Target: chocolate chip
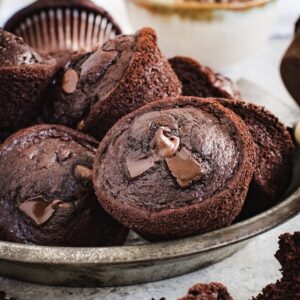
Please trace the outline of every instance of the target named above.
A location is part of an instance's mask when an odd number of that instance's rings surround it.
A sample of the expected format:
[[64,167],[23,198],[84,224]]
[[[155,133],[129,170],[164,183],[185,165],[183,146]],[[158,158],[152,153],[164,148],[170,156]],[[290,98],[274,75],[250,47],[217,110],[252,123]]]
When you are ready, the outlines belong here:
[[60,208],[68,209],[72,207],[73,205],[72,203],[64,202],[58,199],[54,200],[51,202],[47,202],[42,195],[25,200],[22,204],[19,205],[19,209],[22,211],[34,221],[37,225],[41,225],[48,221],[53,215],[55,211],[59,209]]
[[42,225],[43,224],[50,219],[55,211],[51,204],[46,201],[45,200],[42,196],[39,196],[25,200],[20,206],[19,204],[19,209],[22,211],[29,217],[38,225]]
[[79,165],[78,164],[75,168],[74,172],[74,176],[79,179],[90,180],[92,180],[92,170],[85,166]]
[[129,174],[131,178],[135,178],[135,177],[139,176],[151,168],[155,166],[155,162],[156,160],[154,156],[152,156],[146,159],[132,160],[128,158],[126,159],[126,163]]
[[82,120],[77,124],[76,129],[81,131],[82,130],[84,129],[85,125],[85,124],[84,120]]
[[169,129],[168,129],[164,127],[160,127],[157,132],[154,138],[154,142],[156,145],[158,149],[158,155],[164,158],[173,156],[178,149],[180,144],[180,140],[179,138],[175,136],[171,136],[169,137],[164,134],[165,131],[169,132]]
[[62,89],[63,89],[65,93],[70,94],[74,93],[76,90],[77,84],[79,80],[79,79],[78,75],[76,71],[72,69],[68,69],[64,74],[62,82]]
[[195,181],[200,179],[204,175],[204,171],[199,163],[193,158],[191,154],[186,148],[183,148],[179,151],[178,151],[174,157],[168,158],[165,159],[168,166],[172,174],[176,179],[177,183],[182,187],[187,187]]

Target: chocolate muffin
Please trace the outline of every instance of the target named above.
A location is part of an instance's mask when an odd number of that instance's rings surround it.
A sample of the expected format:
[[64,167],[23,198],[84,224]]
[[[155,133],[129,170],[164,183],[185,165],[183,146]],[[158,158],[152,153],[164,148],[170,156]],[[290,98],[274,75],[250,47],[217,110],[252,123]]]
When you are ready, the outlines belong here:
[[236,85],[232,80],[220,74],[215,72],[210,68],[202,65],[196,61],[191,58],[178,56],[168,60],[182,84],[182,94],[185,96],[210,97],[220,97],[225,98],[240,99],[240,94]]
[[5,30],[13,33],[24,38],[26,43],[43,53],[46,53],[57,58],[61,62],[67,59],[73,51],[82,51],[87,52],[92,50],[97,44],[102,43],[112,37],[121,34],[121,29],[109,13],[101,7],[97,5],[91,0],[38,0],[16,12],[14,15],[9,18],[4,26]]
[[30,124],[37,116],[41,112],[42,98],[42,94],[44,90],[51,82],[56,69],[56,64],[54,59],[40,56],[37,52],[24,43],[22,39],[10,33],[0,29],[0,117],[0,132],[13,132]]
[[300,79],[300,29],[299,31],[300,17],[296,23],[295,30],[295,34],[292,42],[283,57],[280,68],[281,76],[286,87],[289,92],[300,106],[300,83],[299,85]]
[[63,70],[55,83],[46,113],[48,121],[70,126],[89,133],[97,138],[102,138],[112,125],[121,117],[147,103],[169,96],[178,96],[181,92],[181,85],[172,69],[157,47],[157,38],[153,29],[145,28],[132,35],[122,35],[110,40],[94,52],[74,58]]
[[7,241],[52,246],[97,246],[121,244],[126,237],[127,231],[119,224],[106,214],[97,201],[91,181],[91,170],[98,143],[92,138],[62,126],[52,125],[39,125],[19,131],[7,139],[0,147],[0,238]]
[[121,119],[107,134],[99,146],[94,165],[93,181],[97,196],[104,209],[122,224],[134,230],[150,240],[158,240],[176,238],[209,231],[229,225],[239,214],[243,205],[255,165],[255,149],[251,135],[246,126],[239,117],[215,101],[191,97],[178,97],[180,98],[167,99],[149,104]]
[[190,288],[187,295],[184,297],[177,299],[180,300],[233,300],[233,299],[228,292],[226,287],[224,286],[220,283],[216,283],[212,282],[214,283],[204,284],[197,284]]
[[233,111],[242,118],[252,135],[256,145],[258,161],[243,210],[239,219],[248,218],[269,208],[277,202],[287,189],[291,180],[293,167],[294,145],[290,134],[285,126],[270,112],[263,107],[249,103],[223,99],[218,100],[225,106]]
[[300,299],[300,232],[296,232],[292,235],[287,233],[280,236],[279,241],[279,249],[275,255],[275,256],[280,263],[282,267],[281,271],[282,273],[282,279],[277,281],[276,284],[271,284],[264,288],[262,292],[255,298],[253,300],[292,300]]

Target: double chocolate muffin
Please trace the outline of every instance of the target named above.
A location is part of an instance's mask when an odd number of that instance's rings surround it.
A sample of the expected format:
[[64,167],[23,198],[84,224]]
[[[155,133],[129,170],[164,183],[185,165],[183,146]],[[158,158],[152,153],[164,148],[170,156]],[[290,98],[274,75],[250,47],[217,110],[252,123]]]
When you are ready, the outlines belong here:
[[49,106],[46,110],[46,119],[51,122],[67,125],[89,133],[97,138],[102,138],[111,126],[121,117],[147,103],[169,96],[178,96],[181,92],[181,85],[168,62],[162,55],[157,45],[157,38],[153,29],[145,28],[132,35],[121,35],[107,42],[95,51],[75,58],[63,69],[57,79],[50,97]]
[[255,171],[250,187],[246,203],[240,218],[243,219],[252,216],[269,208],[282,196],[288,187],[292,174],[294,147],[291,137],[286,127],[273,114],[262,107],[252,104],[247,104],[242,101],[229,99],[232,98],[239,98],[239,93],[234,84],[227,78],[218,82],[219,89],[213,83],[215,79],[205,81],[203,78],[208,78],[208,76],[204,77],[203,67],[196,62],[188,58],[181,57],[177,57],[170,60],[170,62],[182,83],[183,93],[187,95],[210,97],[222,97],[228,99],[217,99],[221,104],[232,110],[243,119],[251,133],[256,144],[258,160],[258,165]]
[[295,99],[298,104],[300,104],[300,60],[300,25],[299,27],[300,21],[300,17],[295,26],[295,34],[293,40],[291,44],[284,55],[280,66],[281,76],[285,85],[291,96]]
[[233,111],[242,118],[252,135],[256,146],[257,154],[257,164],[242,213],[240,217],[241,219],[249,217],[261,212],[269,208],[277,202],[283,195],[291,181],[293,165],[294,145],[290,134],[285,126],[270,112],[263,107],[249,103],[238,101],[220,99],[219,101],[225,106]]
[[204,284],[197,284],[190,288],[187,295],[184,297],[177,299],[180,300],[233,300],[233,299],[228,292],[227,288],[220,283],[218,283],[212,282],[214,283]]
[[210,97],[218,97],[236,99],[240,99],[240,94],[238,89],[235,83],[230,79],[218,73],[214,72],[211,68],[202,65],[196,61],[190,58],[178,56],[168,60],[182,84],[182,94],[185,96]]
[[280,263],[282,267],[281,271],[282,273],[282,279],[277,281],[275,284],[271,284],[264,288],[262,292],[255,298],[253,300],[292,300],[300,299],[300,232],[296,232],[292,235],[287,233],[280,236],[279,243],[279,249],[275,255],[275,256]]
[[154,102],[139,109],[120,120],[107,134],[99,146],[94,165],[93,181],[98,199],[105,210],[121,223],[151,240],[171,239],[209,231],[229,225],[241,211],[255,167],[255,150],[252,137],[246,126],[238,116],[215,101],[191,97],[181,97]]
[[33,49],[24,43],[22,39],[10,33],[0,29],[0,119],[0,136],[4,137],[10,133],[15,131],[28,125],[36,118],[41,111],[41,107],[43,103],[42,95],[45,89],[51,82],[55,73],[56,67],[55,60],[48,57],[42,57]]
[[120,244],[125,240],[128,231],[106,214],[97,201],[93,188],[91,179],[92,175],[92,165],[98,143],[92,138],[62,126],[52,125],[38,125],[18,132],[7,139],[0,148],[0,236],[2,240],[14,242],[56,246],[102,246]]

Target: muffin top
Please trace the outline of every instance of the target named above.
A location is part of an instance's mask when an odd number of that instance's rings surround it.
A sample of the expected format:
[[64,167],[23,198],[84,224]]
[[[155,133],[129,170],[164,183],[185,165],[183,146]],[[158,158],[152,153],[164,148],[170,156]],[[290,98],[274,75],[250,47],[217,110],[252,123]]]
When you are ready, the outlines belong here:
[[241,135],[234,120],[230,112],[211,100],[191,100],[185,97],[183,101],[160,101],[146,107],[124,118],[113,127],[101,144],[95,164],[95,171],[94,184],[97,189],[102,189],[111,197],[127,205],[155,212],[173,208],[177,208],[201,202],[209,198],[226,186],[227,182],[233,178],[236,169],[244,157],[244,147]]
[[187,96],[194,96],[207,98],[208,97],[225,98],[240,99],[241,96],[237,86],[231,79],[220,74],[214,71],[210,68],[201,64],[192,58],[180,56],[177,56],[169,60],[169,64],[170,63],[174,71],[182,84],[182,95]]
[[59,96],[59,100],[54,103],[52,118],[73,127],[80,126],[79,122],[88,116],[90,111],[95,103],[106,99],[122,78],[130,62],[135,49],[134,48],[136,37],[135,35],[121,35],[107,42],[95,51],[87,54],[79,55],[75,56],[63,71],[56,84],[56,92]]
[[0,28],[0,67],[8,67],[13,66],[33,64],[37,63],[41,64],[44,63],[44,59],[32,48],[24,42],[22,38],[16,36]]
[[[52,125],[40,125],[20,131],[8,139],[0,148],[0,206],[8,212],[7,219],[10,223],[11,229],[20,239],[35,241],[56,239],[56,233],[60,237],[61,226],[73,226],[74,221],[86,215],[94,195],[90,179],[93,160],[96,150],[97,142],[90,138],[65,127]],[[2,228],[8,228],[1,223],[6,222],[3,218],[0,224],[0,233]],[[46,229],[48,236],[43,236]]]

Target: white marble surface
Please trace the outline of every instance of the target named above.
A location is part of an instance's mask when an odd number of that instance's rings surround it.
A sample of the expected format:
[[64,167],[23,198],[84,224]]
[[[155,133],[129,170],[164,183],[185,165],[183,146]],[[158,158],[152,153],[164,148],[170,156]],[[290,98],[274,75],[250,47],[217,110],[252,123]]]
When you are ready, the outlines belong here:
[[[145,300],[153,298],[158,299],[163,296],[168,300],[172,300],[184,295],[189,287],[198,282],[220,281],[227,285],[234,298],[238,300],[246,300],[257,294],[267,283],[273,282],[280,276],[278,263],[273,256],[276,250],[278,236],[285,232],[300,231],[300,216],[297,217],[283,225],[252,240],[246,248],[227,259],[217,264],[187,275],[159,282],[127,287],[81,289],[53,287],[49,287],[24,283],[0,277],[0,290],[3,289],[20,300],[60,299],[91,300],[97,299],[106,300]],[[265,46],[246,61],[235,67],[225,72],[237,79],[243,78],[254,82],[273,94],[277,99],[293,110],[293,117],[300,116],[300,110],[287,93],[281,81],[278,70],[280,60],[289,42],[292,26],[296,16],[300,14],[300,0],[281,0],[280,5],[281,15],[278,22],[278,26],[274,29],[274,35]],[[103,0],[98,2],[103,4],[115,14],[117,20],[129,31],[130,29],[126,20],[126,14],[121,0]],[[6,16],[24,3],[30,1],[5,0],[3,5],[0,9],[0,24],[4,22]],[[278,111],[278,105],[268,101],[268,108],[275,111],[280,115],[281,111]],[[283,121],[288,122],[290,118],[282,114]]]

